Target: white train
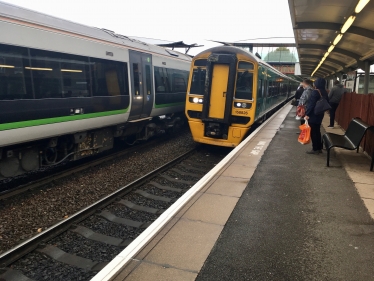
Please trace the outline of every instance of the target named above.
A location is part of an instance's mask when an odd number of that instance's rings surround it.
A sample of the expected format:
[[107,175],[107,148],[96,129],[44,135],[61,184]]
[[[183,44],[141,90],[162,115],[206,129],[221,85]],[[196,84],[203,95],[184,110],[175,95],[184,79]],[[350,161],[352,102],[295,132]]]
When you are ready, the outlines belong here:
[[65,159],[74,160],[104,151],[113,147],[114,138],[121,137],[130,141],[147,139],[159,131],[167,129],[179,124],[183,115],[191,58],[184,54],[141,42],[108,30],[90,27],[36,12],[6,3],[0,1],[0,178],[10,177],[48,165],[53,165]]

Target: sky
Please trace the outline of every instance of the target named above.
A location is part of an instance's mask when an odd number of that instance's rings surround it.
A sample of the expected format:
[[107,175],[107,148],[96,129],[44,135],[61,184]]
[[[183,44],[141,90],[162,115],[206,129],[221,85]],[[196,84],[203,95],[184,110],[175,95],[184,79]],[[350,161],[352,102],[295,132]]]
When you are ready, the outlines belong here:
[[[91,0],[0,0],[16,5],[61,18],[90,26],[109,29],[119,34],[138,37],[160,39],[168,41],[183,41],[189,44],[195,43],[206,46],[192,50],[188,53],[194,55],[207,48],[218,45],[207,40],[227,41],[231,42],[257,38],[280,37],[294,37],[287,0],[186,0]],[[295,42],[290,38],[251,40],[250,42]]]

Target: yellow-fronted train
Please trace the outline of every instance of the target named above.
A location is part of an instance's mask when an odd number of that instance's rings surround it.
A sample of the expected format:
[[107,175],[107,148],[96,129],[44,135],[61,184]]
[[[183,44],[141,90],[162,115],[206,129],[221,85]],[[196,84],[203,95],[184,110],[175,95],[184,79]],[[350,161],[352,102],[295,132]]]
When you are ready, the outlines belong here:
[[222,46],[209,49],[198,54],[192,61],[186,98],[186,113],[194,141],[207,144],[230,147],[235,147],[241,142],[255,122],[260,122],[291,98],[295,93],[299,82],[283,74],[251,53],[236,47]]

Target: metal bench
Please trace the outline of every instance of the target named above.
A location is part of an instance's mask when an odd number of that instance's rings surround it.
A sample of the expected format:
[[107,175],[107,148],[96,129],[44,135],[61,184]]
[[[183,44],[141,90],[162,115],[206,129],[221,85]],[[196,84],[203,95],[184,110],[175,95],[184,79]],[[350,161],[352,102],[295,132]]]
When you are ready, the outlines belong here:
[[[323,141],[325,145],[327,152],[327,165],[329,168],[330,152],[330,148],[337,147],[349,150],[357,150],[358,154],[360,143],[366,132],[371,126],[366,123],[359,118],[353,118],[350,123],[344,135],[340,135],[331,133],[325,133],[323,136]],[[374,158],[372,158],[371,167],[370,169],[372,172],[373,168]]]

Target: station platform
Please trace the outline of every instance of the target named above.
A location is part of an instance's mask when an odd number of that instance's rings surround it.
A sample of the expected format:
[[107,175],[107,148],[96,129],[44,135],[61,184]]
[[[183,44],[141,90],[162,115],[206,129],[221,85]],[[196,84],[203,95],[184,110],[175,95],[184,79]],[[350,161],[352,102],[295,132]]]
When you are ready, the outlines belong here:
[[[369,171],[370,161],[363,153],[335,149],[331,156],[331,167],[326,167],[326,154],[310,155],[305,153],[312,145],[300,145],[297,140],[299,121],[295,121],[295,114],[292,106],[286,105],[261,126],[235,149],[220,163],[167,211],[97,275],[91,280],[143,280],[360,280],[374,280],[374,197],[374,174]],[[344,133],[337,126],[330,131]]]

